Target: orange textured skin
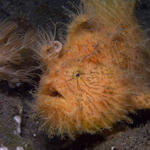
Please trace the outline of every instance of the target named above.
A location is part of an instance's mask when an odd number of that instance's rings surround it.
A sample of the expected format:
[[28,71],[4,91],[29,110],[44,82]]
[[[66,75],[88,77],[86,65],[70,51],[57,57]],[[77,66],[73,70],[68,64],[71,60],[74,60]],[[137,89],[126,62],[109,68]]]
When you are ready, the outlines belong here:
[[112,1],[108,0],[103,1],[97,0],[83,1],[84,7],[82,13],[74,18],[68,29],[67,37],[62,49],[57,57],[48,60],[47,67],[47,71],[42,76],[39,91],[37,96],[36,107],[37,111],[44,122],[44,126],[48,129],[48,134],[53,135],[68,136],[72,138],[79,134],[85,133],[89,133],[93,134],[104,129],[110,129],[114,123],[121,120],[128,120],[127,114],[136,110],[137,109],[150,108],[150,91],[149,84],[150,58],[149,45],[146,43],[147,39],[145,35],[141,30],[137,23],[133,13],[135,2],[134,0],[121,1],[121,0]]

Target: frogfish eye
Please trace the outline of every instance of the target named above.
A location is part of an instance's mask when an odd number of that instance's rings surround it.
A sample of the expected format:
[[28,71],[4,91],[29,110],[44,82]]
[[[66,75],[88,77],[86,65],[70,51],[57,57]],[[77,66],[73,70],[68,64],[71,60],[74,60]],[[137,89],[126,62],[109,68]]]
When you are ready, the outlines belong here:
[[80,72],[76,72],[75,74],[74,72],[74,77],[77,78],[79,78],[81,74]]

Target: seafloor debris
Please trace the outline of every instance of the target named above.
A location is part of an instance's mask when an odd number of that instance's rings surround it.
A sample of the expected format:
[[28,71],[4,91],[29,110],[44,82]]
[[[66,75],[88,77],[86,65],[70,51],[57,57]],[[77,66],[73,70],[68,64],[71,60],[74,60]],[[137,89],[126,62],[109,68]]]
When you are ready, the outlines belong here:
[[9,149],[5,146],[1,146],[0,149],[1,150],[7,150]]
[[17,150],[23,150],[25,149],[21,146],[17,146],[16,149]]
[[15,122],[16,120],[17,127],[15,133],[18,135],[22,134],[21,133],[21,124],[22,120],[21,116],[17,115],[15,116],[14,117]]

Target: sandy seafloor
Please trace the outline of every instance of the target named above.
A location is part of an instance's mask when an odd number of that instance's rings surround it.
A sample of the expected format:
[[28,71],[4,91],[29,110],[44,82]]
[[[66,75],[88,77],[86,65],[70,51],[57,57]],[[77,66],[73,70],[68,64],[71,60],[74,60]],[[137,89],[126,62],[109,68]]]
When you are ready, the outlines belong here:
[[[123,123],[117,123],[111,131],[106,131],[102,134],[94,135],[85,135],[79,136],[74,142],[68,139],[62,140],[58,137],[48,138],[45,132],[39,129],[39,120],[33,120],[32,113],[31,104],[35,101],[30,94],[30,90],[33,88],[27,84],[17,84],[10,87],[6,81],[0,81],[0,147],[5,146],[10,150],[16,150],[16,146],[22,146],[26,150],[150,150],[150,110],[140,110],[135,114],[130,116],[133,120],[133,124],[131,125]],[[44,27],[51,22],[59,22],[68,23],[70,18],[66,16],[70,14],[68,10],[67,12],[68,7],[70,9],[71,5],[69,1],[70,0],[0,0],[0,16],[1,20],[8,18],[13,18],[22,17],[24,18],[35,27],[39,26]],[[136,6],[135,14],[139,23],[144,30],[150,28],[150,0],[141,0],[141,3]],[[16,135],[15,133],[17,125],[13,118],[15,115],[20,115],[22,120],[21,125],[21,135]],[[79,0],[70,1],[78,6]],[[61,25],[57,28],[63,29],[65,27]],[[71,8],[75,11],[77,9]],[[67,8],[65,10],[63,7]]]

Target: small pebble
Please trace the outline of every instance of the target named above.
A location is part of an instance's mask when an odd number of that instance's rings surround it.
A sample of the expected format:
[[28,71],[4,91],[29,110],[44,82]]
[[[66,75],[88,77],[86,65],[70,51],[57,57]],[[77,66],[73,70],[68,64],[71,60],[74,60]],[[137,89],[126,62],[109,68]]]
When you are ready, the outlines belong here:
[[0,150],[8,150],[8,148],[4,146],[2,146],[1,148],[0,146]]
[[14,116],[14,121],[15,119],[16,123],[20,124],[21,122],[21,117],[19,115],[15,115],[17,116]]
[[24,148],[20,146],[18,146],[17,145],[16,150],[24,150]]
[[113,146],[112,145],[111,150],[119,150]]
[[17,84],[16,82],[16,87],[18,87],[22,84],[18,82]]
[[17,128],[15,132],[15,134],[20,135],[21,133],[21,120],[22,122],[21,116],[17,115],[15,117],[14,115],[14,120],[15,120],[17,124]]

